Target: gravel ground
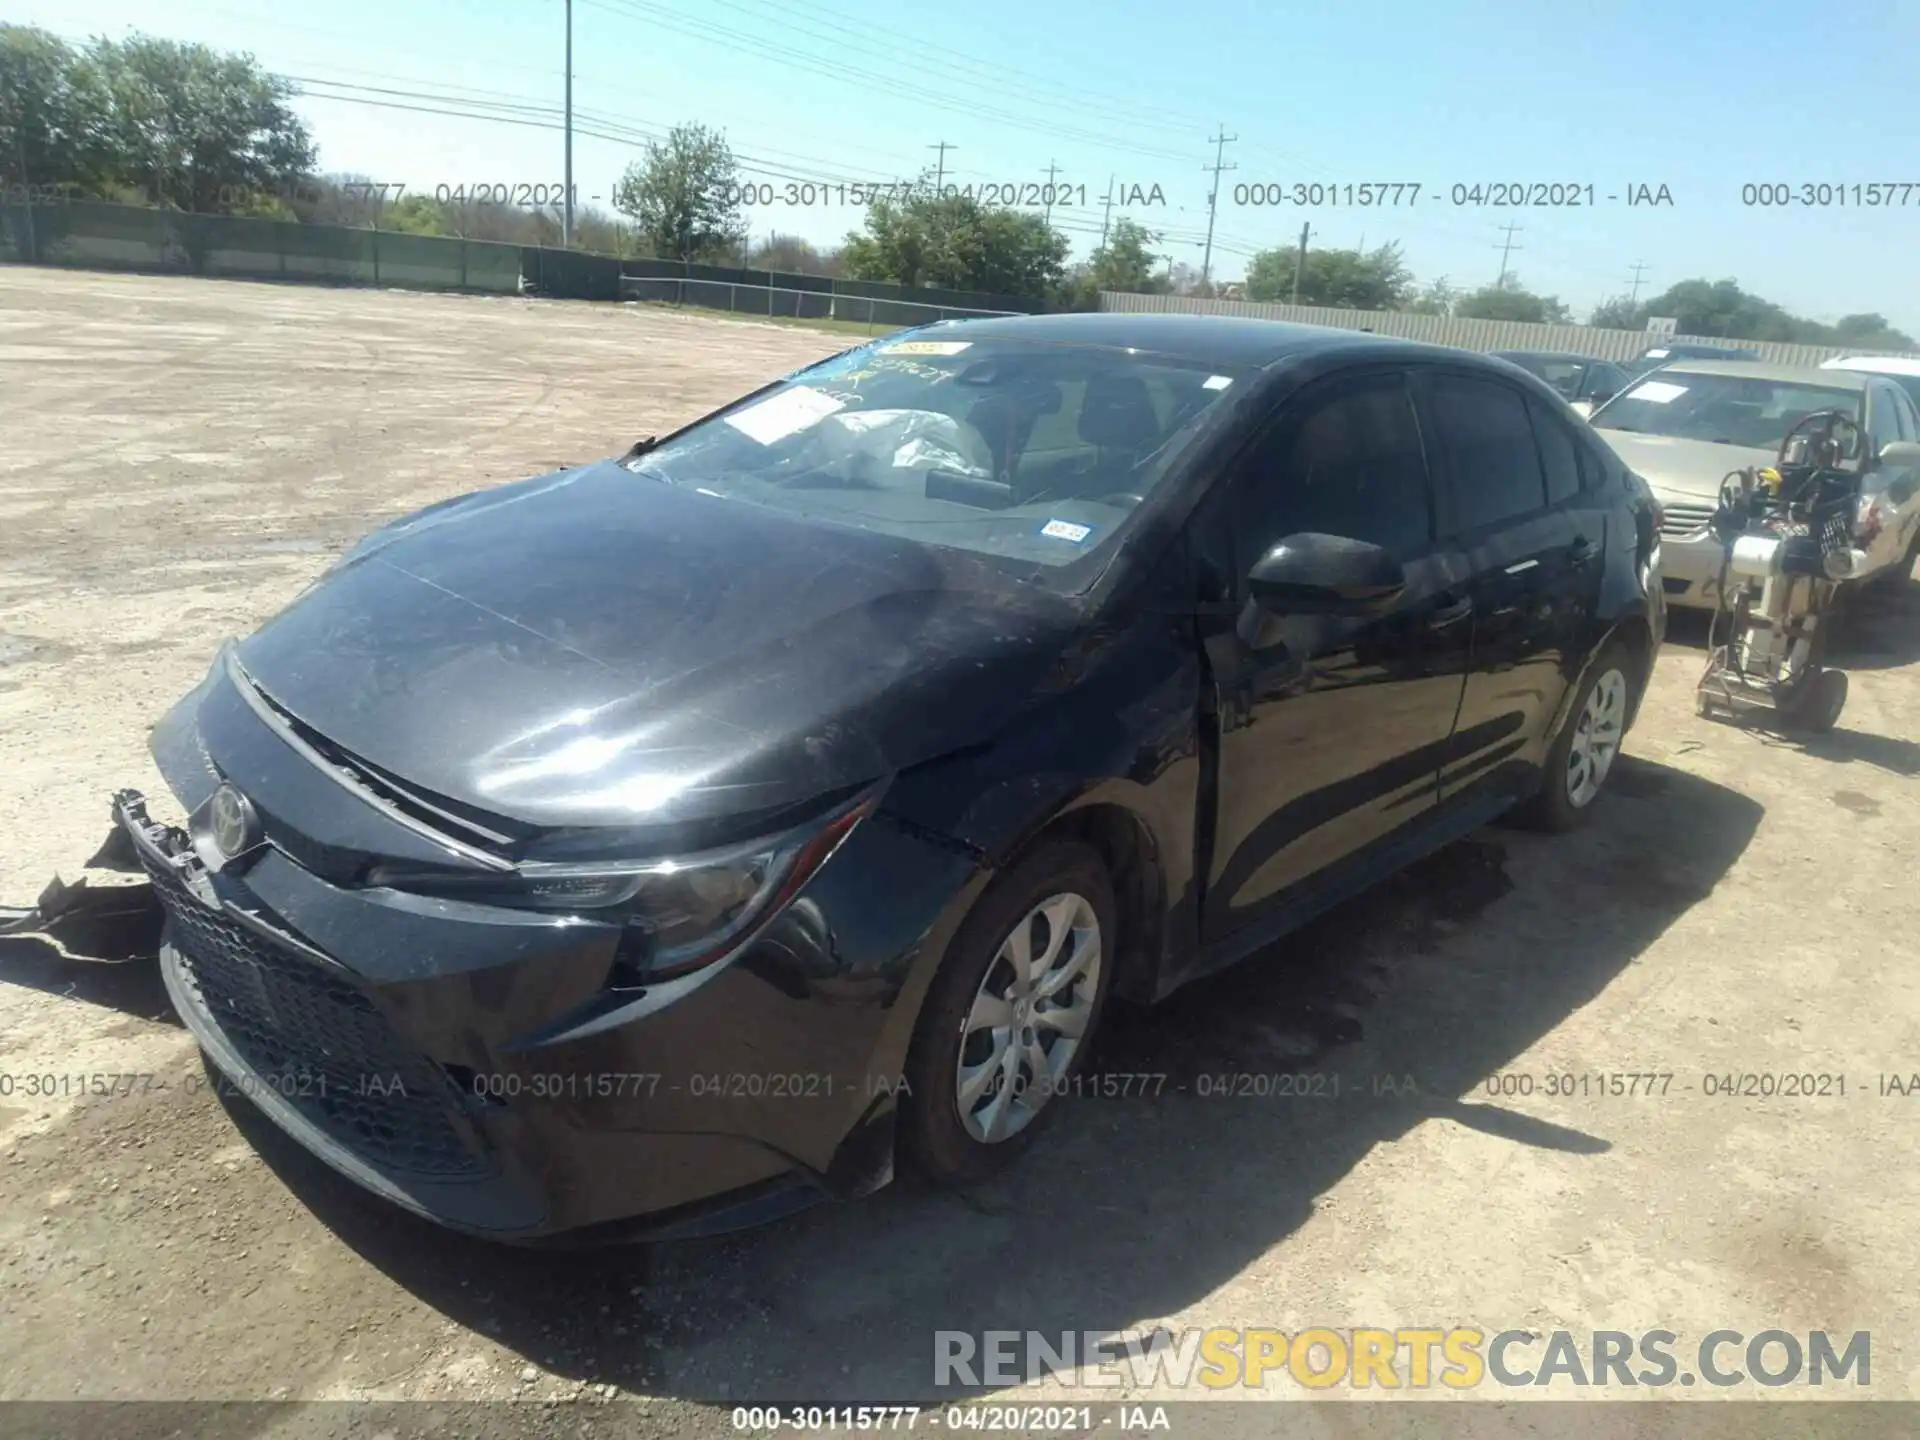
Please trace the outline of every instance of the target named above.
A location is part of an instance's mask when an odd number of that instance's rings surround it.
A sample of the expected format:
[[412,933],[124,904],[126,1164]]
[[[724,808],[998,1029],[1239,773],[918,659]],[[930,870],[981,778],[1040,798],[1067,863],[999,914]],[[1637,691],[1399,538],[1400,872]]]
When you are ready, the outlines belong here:
[[[723,1405],[754,1399],[904,1400],[927,1394],[935,1329],[1358,1325],[1523,1328],[1873,1332],[1872,1398],[1914,1399],[1916,1243],[1908,1220],[1920,1098],[1880,1094],[1879,1076],[1920,1071],[1920,987],[1911,968],[1920,732],[1920,599],[1911,585],[1860,617],[1843,658],[1855,685],[1842,729],[1813,745],[1789,744],[1695,718],[1700,630],[1677,626],[1604,809],[1580,835],[1549,840],[1494,828],[1446,850],[1265,958],[1193,989],[1151,1016],[1118,1015],[1101,1053],[1108,1071],[1166,1076],[1155,1095],[1079,1103],[1025,1165],[974,1195],[933,1195],[910,1183],[740,1238],[589,1256],[494,1250],[385,1211],[318,1169],[241,1103],[208,1094],[196,1049],[172,1017],[152,966],[72,960],[41,940],[0,941],[0,1071],[148,1074],[143,1094],[0,1098],[0,1398],[488,1399],[517,1395],[571,1407],[621,1405],[624,1424],[671,1433],[729,1430]],[[846,337],[624,307],[9,270],[0,281],[0,900],[26,904],[56,869],[71,877],[106,832],[106,796],[122,784],[165,794],[143,744],[150,723],[200,676],[217,644],[278,610],[347,541],[388,517],[474,487],[610,453],[850,341]],[[1309,1068],[1342,1076],[1340,1099],[1200,1096],[1204,1076]],[[1809,1071],[1845,1075],[1844,1098],[1709,1097],[1706,1076]],[[1671,1072],[1663,1095],[1544,1094],[1550,1072]],[[1496,1095],[1500,1075],[1535,1079],[1534,1094]]]

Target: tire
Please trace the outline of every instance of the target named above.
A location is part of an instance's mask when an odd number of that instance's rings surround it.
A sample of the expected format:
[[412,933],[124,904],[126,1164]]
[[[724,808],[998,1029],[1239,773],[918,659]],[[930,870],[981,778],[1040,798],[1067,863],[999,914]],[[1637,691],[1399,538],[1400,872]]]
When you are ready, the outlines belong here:
[[[981,1182],[1001,1170],[1029,1146],[1090,1051],[1112,982],[1115,959],[1116,907],[1110,878],[1098,853],[1082,842],[1045,841],[991,885],[960,928],[926,998],[906,1067],[907,1092],[902,1115],[902,1147],[911,1164],[936,1184],[957,1187]],[[1042,988],[1075,967],[1080,971],[1051,997],[1034,995],[1031,977],[1023,997],[1010,956],[1021,930],[1039,961],[1056,952],[1054,967],[1039,976]],[[1008,1004],[1006,1026],[987,1029],[978,1021]],[[962,1105],[962,1067],[976,1084]],[[1044,1056],[1048,1077],[1036,1082],[1033,1075]],[[1012,1051],[1013,1061],[992,1059]]]
[[1844,707],[1849,687],[1846,672],[1822,668],[1795,698],[1795,703],[1777,712],[1783,728],[1807,734],[1825,734],[1833,729]]
[[[1515,820],[1529,828],[1555,832],[1570,831],[1586,821],[1617,758],[1634,697],[1633,656],[1627,645],[1616,638],[1604,645],[1587,669],[1565,721],[1546,754],[1540,790],[1515,811]],[[1594,731],[1597,724],[1610,739],[1603,751]]]

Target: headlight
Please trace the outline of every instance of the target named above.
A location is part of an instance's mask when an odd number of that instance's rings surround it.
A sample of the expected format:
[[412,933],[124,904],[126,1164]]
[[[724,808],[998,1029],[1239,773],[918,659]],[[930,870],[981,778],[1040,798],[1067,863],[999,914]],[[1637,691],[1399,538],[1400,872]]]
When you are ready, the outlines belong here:
[[369,876],[370,884],[498,906],[583,915],[603,922],[627,925],[616,966],[631,978],[656,981],[687,973],[723,957],[795,895],[878,802],[877,790],[782,835],[680,857],[598,862],[525,862],[509,875],[451,876],[380,867]]

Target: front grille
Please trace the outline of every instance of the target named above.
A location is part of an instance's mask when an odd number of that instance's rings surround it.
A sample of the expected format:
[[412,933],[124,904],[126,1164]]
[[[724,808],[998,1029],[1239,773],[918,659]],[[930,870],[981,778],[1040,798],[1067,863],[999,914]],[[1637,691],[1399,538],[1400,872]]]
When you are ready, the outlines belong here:
[[259,1085],[273,1091],[349,1150],[382,1170],[443,1179],[483,1176],[489,1169],[462,1140],[450,1113],[457,1099],[449,1081],[427,1057],[405,1046],[366,994],[322,965],[276,945],[192,897],[174,872],[143,854],[143,862],[168,915],[181,978],[205,1020],[219,1030],[257,1075]]
[[1662,509],[1664,517],[1660,532],[1664,538],[1686,538],[1694,535],[1705,529],[1717,509],[1716,505],[1663,502]]

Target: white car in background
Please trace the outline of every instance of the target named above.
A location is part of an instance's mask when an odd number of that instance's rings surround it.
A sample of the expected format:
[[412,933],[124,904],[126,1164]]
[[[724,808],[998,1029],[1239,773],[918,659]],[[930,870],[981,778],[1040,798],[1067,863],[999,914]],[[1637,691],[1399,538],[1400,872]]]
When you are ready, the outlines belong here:
[[1920,410],[1920,358],[1877,356],[1846,356],[1827,361],[1819,368],[1831,370],[1841,370],[1878,375],[1891,380],[1905,391],[1916,407]]
[[1761,361],[1681,360],[1643,377],[1593,412],[1589,423],[1628,466],[1647,481],[1662,509],[1663,578],[1669,606],[1713,608],[1724,552],[1708,528],[1724,477],[1736,470],[1773,465],[1785,434],[1798,420],[1815,411],[1842,410],[1862,426],[1862,444],[1844,462],[1862,475],[1855,543],[1868,557],[1854,581],[1904,578],[1920,555],[1920,410],[1902,387],[1877,373],[1782,365]]

